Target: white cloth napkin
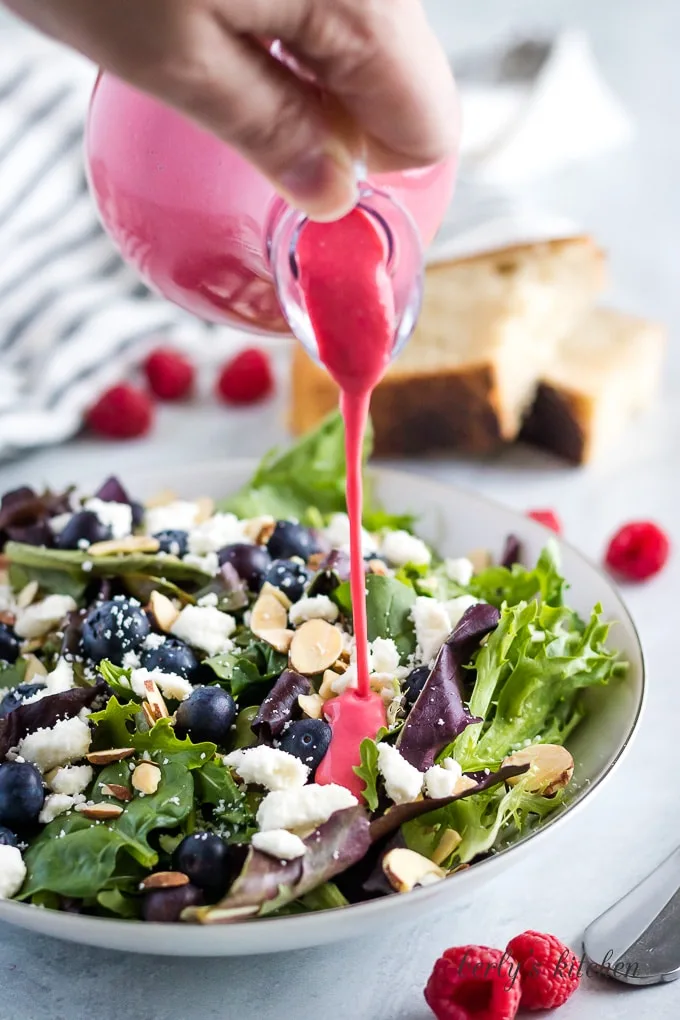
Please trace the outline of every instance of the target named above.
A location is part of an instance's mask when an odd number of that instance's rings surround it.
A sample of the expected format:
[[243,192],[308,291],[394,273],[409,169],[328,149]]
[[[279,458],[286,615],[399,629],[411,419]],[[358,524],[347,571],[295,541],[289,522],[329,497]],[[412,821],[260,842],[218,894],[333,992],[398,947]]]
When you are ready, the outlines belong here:
[[[129,268],[123,265],[101,229],[85,184],[82,154],[82,130],[95,71],[88,62],[39,37],[5,28],[0,36],[0,268],[0,457],[12,456],[32,447],[63,441],[78,431],[84,411],[106,386],[124,377],[158,339],[198,351],[224,351],[240,339],[236,333],[205,325],[148,292]],[[574,224],[528,207],[518,189],[571,160],[587,158],[626,140],[632,132],[628,118],[599,75],[586,38],[575,32],[547,42],[533,41],[463,58],[457,65],[465,124],[460,182],[452,212],[429,256],[430,261],[471,254],[512,243],[566,235],[578,230]]]

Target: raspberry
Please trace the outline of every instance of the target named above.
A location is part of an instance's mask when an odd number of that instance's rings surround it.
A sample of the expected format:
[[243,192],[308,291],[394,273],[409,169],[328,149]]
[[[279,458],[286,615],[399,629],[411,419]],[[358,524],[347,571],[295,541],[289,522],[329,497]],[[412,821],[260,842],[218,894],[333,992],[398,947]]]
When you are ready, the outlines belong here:
[[148,394],[129,384],[120,384],[107,389],[85,415],[87,423],[92,430],[100,435],[111,438],[124,439],[142,436],[148,432],[152,424],[154,416],[153,404]]
[[532,1010],[554,1009],[564,1005],[578,987],[580,980],[580,962],[574,953],[554,936],[533,931],[528,931],[517,936],[508,944],[507,951],[520,965],[521,1005],[523,1009]]
[[561,534],[563,530],[561,522],[556,514],[553,510],[548,509],[546,510],[532,510],[527,512],[527,516],[531,519],[543,525],[558,534]]
[[270,394],[274,385],[273,373],[269,357],[264,351],[256,348],[250,348],[244,350],[225,364],[220,373],[217,384],[217,392],[225,402],[235,404],[249,404],[259,401]]
[[150,388],[158,398],[169,401],[180,400],[187,396],[193,388],[195,377],[195,370],[193,365],[183,354],[171,348],[159,347],[152,352],[145,363],[144,367]]
[[515,962],[506,953],[486,947],[469,945],[447,949],[436,963],[425,990],[425,999],[438,1020],[513,1020],[518,1010],[521,993],[520,983]]
[[623,579],[631,581],[644,581],[658,573],[666,564],[670,551],[670,542],[665,533],[653,522],[643,521],[629,523],[622,527],[611,540],[605,558],[606,565],[612,573]]

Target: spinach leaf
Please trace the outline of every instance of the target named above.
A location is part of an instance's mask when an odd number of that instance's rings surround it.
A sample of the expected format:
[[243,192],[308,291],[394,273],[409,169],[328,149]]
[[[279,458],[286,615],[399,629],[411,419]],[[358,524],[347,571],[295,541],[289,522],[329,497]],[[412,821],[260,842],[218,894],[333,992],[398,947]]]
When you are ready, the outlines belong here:
[[127,701],[135,697],[130,684],[131,673],[131,669],[118,666],[107,660],[102,660],[97,667],[100,674],[117,697]]
[[[395,578],[370,575],[366,577],[366,600],[369,641],[379,638],[393,638],[403,663],[415,652],[416,645],[415,630],[411,615],[416,598],[416,593],[413,587],[402,583]],[[347,581],[334,591],[331,597],[345,613],[351,611],[351,595],[350,586]]]
[[145,867],[151,868],[157,863],[158,853],[148,844],[148,837],[155,829],[176,829],[192,810],[194,798],[194,785],[192,775],[184,764],[175,760],[160,766],[162,777],[157,793],[143,797],[138,796],[126,805],[123,814],[113,823],[112,828],[126,840],[128,852]]
[[214,807],[213,816],[224,836],[231,842],[242,842],[248,840],[257,827],[255,821],[255,813],[247,795],[238,787],[229,770],[216,758],[194,773],[197,800],[202,804]]
[[139,896],[132,896],[122,892],[117,888],[112,889],[105,889],[98,893],[96,899],[98,905],[107,913],[125,919],[138,919],[141,915],[141,900]]
[[[232,695],[244,702],[243,695],[256,697],[258,701],[262,700],[261,685],[277,680],[288,664],[288,657],[280,653],[264,642],[258,640],[249,632],[245,632],[239,639],[247,645],[243,650],[220,654],[205,661],[205,665],[210,666]],[[248,690],[252,688],[259,690]]]
[[167,764],[166,759],[170,759],[170,764],[179,765],[188,770],[199,769],[214,757],[217,749],[215,744],[209,742],[193,743],[189,737],[182,740],[176,735],[169,718],[162,718],[149,731],[135,733],[129,737],[129,746],[133,746],[138,752],[148,752],[157,763],[163,765]]
[[363,797],[371,812],[377,811],[379,800],[377,790],[377,784],[379,779],[378,760],[378,746],[374,740],[368,738],[362,741],[360,748],[361,764],[355,767],[354,772],[366,783],[363,792]]

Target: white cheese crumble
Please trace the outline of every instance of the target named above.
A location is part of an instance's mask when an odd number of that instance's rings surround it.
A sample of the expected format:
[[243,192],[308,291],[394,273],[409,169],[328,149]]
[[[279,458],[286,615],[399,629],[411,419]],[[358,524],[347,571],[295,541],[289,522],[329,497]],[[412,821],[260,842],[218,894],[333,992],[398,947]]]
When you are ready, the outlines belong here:
[[389,638],[376,638],[369,646],[370,669],[377,674],[386,674],[397,675],[402,668],[400,665],[400,656],[399,651],[394,641]]
[[217,607],[219,602],[218,594],[214,592],[209,592],[197,600],[198,607]]
[[89,765],[60,767],[46,777],[47,784],[54,793],[71,796],[83,793],[93,779],[93,768]]
[[188,532],[194,525],[198,516],[200,508],[196,503],[178,500],[163,506],[147,508],[145,512],[145,529],[148,534],[155,535],[164,531],[183,531]]
[[381,547],[381,553],[391,565],[397,567],[404,566],[408,564],[428,566],[431,562],[431,552],[422,540],[403,530],[398,530],[385,533]]
[[23,701],[25,705],[36,702],[48,696],[65,692],[73,688],[75,684],[73,665],[70,661],[62,657],[58,661],[53,671],[44,677],[35,677],[36,682],[44,684],[43,689]]
[[217,513],[191,530],[188,537],[189,554],[201,556],[211,552],[215,553],[228,545],[245,541],[243,522],[242,524],[235,515],[228,513]]
[[[145,639],[143,643],[144,650],[155,650],[161,647],[166,642],[166,636],[161,634],[150,633]],[[136,668],[140,665],[139,661],[133,663],[127,664],[124,657],[123,665],[127,668]]]
[[312,619],[318,619],[333,623],[338,619],[339,609],[327,595],[318,595],[310,597],[303,598],[289,608],[289,620],[292,625],[297,626]]
[[448,758],[440,763],[431,767],[425,774],[425,791],[428,797],[435,799],[441,799],[453,796],[462,777],[462,770],[460,765],[454,758]]
[[26,639],[41,637],[48,633],[60,623],[68,613],[76,610],[77,606],[75,601],[71,596],[54,594],[48,596],[40,602],[31,605],[21,611],[15,624],[14,629],[17,635]]
[[474,565],[468,558],[459,558],[455,559],[449,558],[445,562],[445,570],[448,578],[463,587],[467,587],[470,583],[474,574]]
[[18,753],[24,760],[34,763],[43,773],[57,766],[68,764],[84,757],[89,752],[91,741],[91,731],[89,725],[78,717],[57,722],[54,727],[40,729],[24,737],[18,745]]
[[441,602],[427,596],[417,596],[411,615],[415,625],[417,645],[416,659],[421,664],[431,664],[468,609],[477,604],[479,600],[471,596],[463,595],[445,602]]
[[[336,513],[331,516],[328,524],[323,533],[333,549],[349,553],[350,549],[350,527],[349,518],[346,513]],[[378,551],[375,540],[366,530],[362,528],[362,552],[365,557]]]
[[52,793],[47,796],[45,800],[38,819],[41,824],[48,824],[56,818],[72,809],[76,803],[74,796],[58,793]]
[[105,527],[110,527],[112,539],[120,539],[130,536],[133,526],[131,505],[125,503],[109,502],[94,497],[87,500],[84,504],[84,509],[93,512]]
[[237,750],[223,757],[225,765],[234,769],[239,776],[247,783],[252,783],[262,786],[271,791],[279,791],[303,787],[309,778],[309,768],[298,758],[286,752],[264,745]]
[[182,640],[212,656],[222,652],[230,650],[232,646],[229,638],[236,628],[236,623],[233,617],[213,607],[202,607],[189,605],[184,607],[171,628],[171,633]]
[[135,669],[140,667],[141,663],[140,657],[136,651],[129,650],[123,654],[122,666],[126,669]]
[[53,535],[58,536],[66,528],[73,516],[73,513],[69,512],[65,512],[49,519],[48,524]]
[[9,899],[13,897],[20,891],[26,876],[27,870],[20,851],[17,847],[6,845],[0,845],[0,899]]
[[463,595],[450,600],[445,603],[451,626],[453,631],[469,608],[479,604],[479,599],[468,595]]
[[396,748],[381,742],[378,746],[378,768],[385,781],[386,791],[391,800],[398,805],[415,801],[422,792],[424,776],[421,772],[404,759]]
[[252,845],[257,850],[281,861],[289,861],[303,857],[307,851],[305,845],[300,837],[283,829],[255,833],[252,838]]
[[214,552],[210,552],[203,555],[188,554],[184,556],[183,562],[190,566],[192,566],[211,576],[216,576],[220,568],[218,554]]
[[284,829],[291,831],[302,830],[311,831],[327,821],[335,812],[358,805],[358,801],[348,789],[335,784],[321,785],[311,784],[300,788],[270,792],[261,802],[257,812],[256,820],[261,831]]
[[143,681],[150,680],[154,681],[161,694],[173,700],[182,701],[189,697],[194,689],[188,680],[177,674],[162,671],[159,669],[151,670],[141,667],[132,670],[130,681],[130,685],[134,693],[143,698],[147,693]]

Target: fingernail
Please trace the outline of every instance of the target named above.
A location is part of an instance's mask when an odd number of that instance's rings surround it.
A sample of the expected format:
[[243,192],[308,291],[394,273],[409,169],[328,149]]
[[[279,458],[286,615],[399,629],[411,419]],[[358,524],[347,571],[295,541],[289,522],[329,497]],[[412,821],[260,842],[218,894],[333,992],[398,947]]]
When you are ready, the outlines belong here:
[[342,146],[330,144],[323,149],[307,153],[280,177],[279,185],[292,204],[317,221],[332,221],[345,215],[356,205],[359,196],[355,172],[351,156]]

